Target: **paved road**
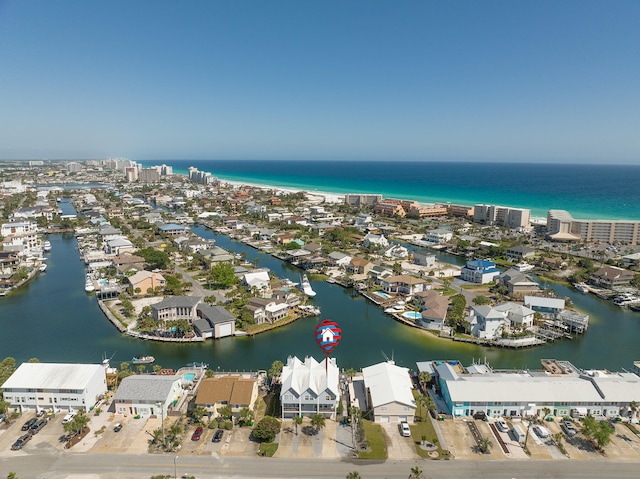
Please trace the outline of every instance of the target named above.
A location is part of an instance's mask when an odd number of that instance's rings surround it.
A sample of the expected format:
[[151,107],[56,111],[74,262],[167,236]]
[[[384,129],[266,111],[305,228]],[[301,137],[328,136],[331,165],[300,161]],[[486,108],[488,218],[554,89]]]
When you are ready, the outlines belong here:
[[[406,478],[412,467],[418,466],[423,470],[425,478],[473,479],[545,479],[549,478],[580,479],[595,477],[606,477],[610,479],[626,479],[638,476],[639,462],[601,461],[461,461],[388,461],[381,463],[372,462],[317,459],[291,459],[232,457],[221,457],[214,454],[208,457],[176,456],[176,470],[178,477],[187,472],[199,479],[227,477],[242,478],[343,478],[351,471],[358,471],[363,478]],[[0,459],[0,469],[3,475],[11,471],[16,472],[21,479],[68,479],[73,478],[110,479],[147,478],[157,474],[174,475],[174,455],[116,455],[60,453],[48,448],[43,448],[33,454],[5,456]]]

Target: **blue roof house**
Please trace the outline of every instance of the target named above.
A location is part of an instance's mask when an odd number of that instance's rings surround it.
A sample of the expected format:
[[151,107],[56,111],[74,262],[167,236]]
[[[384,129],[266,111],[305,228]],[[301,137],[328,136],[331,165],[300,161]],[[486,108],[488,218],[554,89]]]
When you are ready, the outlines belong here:
[[486,284],[493,281],[499,277],[500,272],[493,261],[487,260],[475,260],[473,261],[468,261],[466,265],[461,270],[461,278],[462,280],[478,284]]

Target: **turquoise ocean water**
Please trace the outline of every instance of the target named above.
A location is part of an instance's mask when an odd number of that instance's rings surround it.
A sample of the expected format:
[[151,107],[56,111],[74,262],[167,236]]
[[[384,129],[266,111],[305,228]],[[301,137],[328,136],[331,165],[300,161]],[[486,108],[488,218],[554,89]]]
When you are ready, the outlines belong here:
[[164,163],[173,166],[175,173],[186,174],[190,166],[209,172],[220,179],[336,193],[378,193],[384,196],[414,199],[422,203],[445,202],[469,205],[485,203],[531,209],[533,217],[546,217],[548,209],[565,209],[578,219],[640,219],[640,165],[602,165],[456,162],[378,161],[324,161],[208,160],[160,160],[141,162],[146,166]]

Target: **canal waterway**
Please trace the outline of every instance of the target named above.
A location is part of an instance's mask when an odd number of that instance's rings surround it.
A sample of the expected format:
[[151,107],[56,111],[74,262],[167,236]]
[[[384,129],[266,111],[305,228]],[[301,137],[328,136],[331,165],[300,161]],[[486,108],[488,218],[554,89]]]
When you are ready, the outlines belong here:
[[[228,370],[266,369],[275,359],[285,361],[288,355],[322,357],[314,340],[313,329],[319,320],[329,318],[338,322],[343,331],[343,339],[332,355],[341,367],[359,368],[379,362],[386,357],[393,358],[401,366],[415,368],[415,362],[430,359],[458,359],[466,363],[476,360],[487,360],[492,366],[502,368],[538,368],[542,358],[557,358],[571,361],[578,366],[587,368],[630,369],[634,360],[640,359],[635,341],[640,336],[640,314],[622,309],[589,295],[583,295],[561,285],[549,285],[561,296],[570,296],[577,307],[591,316],[590,329],[586,335],[530,349],[518,350],[487,348],[439,339],[423,331],[398,323],[372,303],[350,290],[321,281],[312,281],[312,287],[318,293],[312,301],[322,309],[320,318],[303,318],[287,326],[252,337],[236,337],[196,344],[169,344],[139,340],[120,334],[107,320],[97,306],[95,297],[84,292],[84,265],[79,258],[76,238],[71,234],[49,235],[52,245],[47,271],[40,274],[22,289],[0,299],[0,358],[11,356],[20,362],[35,357],[47,362],[99,362],[104,356],[113,357],[113,362],[129,361],[135,354],[149,354],[156,357],[156,364],[176,368],[193,361],[203,361],[215,369]],[[295,267],[223,235],[217,234],[202,226],[195,226],[192,231],[203,237],[213,239],[223,248],[246,254],[248,261],[259,259],[259,266],[270,268],[277,275],[299,283],[301,271]],[[459,258],[439,252],[438,257],[459,264]]]

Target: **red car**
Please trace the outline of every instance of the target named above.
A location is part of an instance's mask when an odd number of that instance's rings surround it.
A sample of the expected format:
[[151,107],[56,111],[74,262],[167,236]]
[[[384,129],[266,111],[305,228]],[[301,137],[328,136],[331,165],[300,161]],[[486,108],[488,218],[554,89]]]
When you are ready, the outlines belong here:
[[193,434],[191,438],[192,441],[196,441],[200,440],[201,436],[203,432],[203,428],[199,426],[200,427],[197,427]]

